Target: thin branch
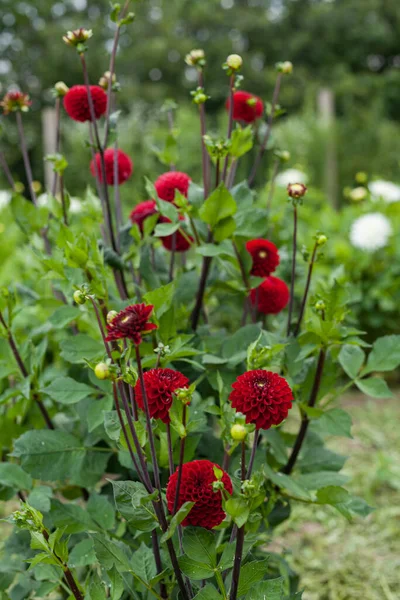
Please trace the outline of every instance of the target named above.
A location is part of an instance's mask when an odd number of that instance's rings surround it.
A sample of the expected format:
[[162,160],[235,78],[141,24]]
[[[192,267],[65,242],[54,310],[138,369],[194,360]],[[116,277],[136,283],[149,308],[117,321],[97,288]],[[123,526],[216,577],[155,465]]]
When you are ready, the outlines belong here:
[[7,180],[12,190],[14,190],[15,187],[15,183],[10,170],[4,154],[1,150],[0,153],[0,164],[3,170]]
[[293,238],[292,259],[291,282],[289,304],[288,315],[287,332],[287,336],[290,336],[291,323],[293,307],[294,297],[295,280],[296,266],[297,242],[297,206],[295,205],[293,206],[294,212],[294,217]]
[[313,269],[315,262],[316,255],[318,246],[317,242],[316,242],[313,249],[311,260],[309,266],[306,284],[301,306],[298,321],[295,330],[294,335],[296,338],[300,330],[301,324],[304,314],[307,301],[308,294],[310,286]]
[[33,187],[33,179],[31,167],[27,147],[24,130],[21,113],[19,111],[15,112],[21,148],[25,170],[26,175],[28,183],[29,190],[32,202],[35,205],[37,205],[37,199],[36,194]]

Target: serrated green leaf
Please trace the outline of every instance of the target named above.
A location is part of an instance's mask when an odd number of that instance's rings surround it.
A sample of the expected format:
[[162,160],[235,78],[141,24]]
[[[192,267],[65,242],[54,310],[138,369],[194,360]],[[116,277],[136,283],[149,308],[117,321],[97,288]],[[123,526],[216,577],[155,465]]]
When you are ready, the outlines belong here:
[[216,541],[214,533],[198,527],[187,527],[184,532],[183,541],[183,546],[184,552],[189,558],[206,564],[212,567],[216,567]]
[[338,358],[341,365],[343,369],[350,378],[355,379],[359,371],[365,360],[365,353],[360,347],[352,345],[347,344],[342,347]]
[[228,191],[222,182],[218,187],[207,199],[200,208],[199,213],[202,220],[213,228],[214,228],[217,223],[235,214],[237,209],[235,200],[229,191]]
[[374,371],[382,371],[380,372],[395,370],[400,364],[400,335],[388,335],[377,339],[374,343],[371,351],[368,357],[366,368],[363,371],[363,375]]
[[207,564],[196,561],[186,556],[183,556],[178,559],[180,568],[186,576],[193,580],[197,581],[210,578],[214,576],[214,570],[207,565]]
[[393,394],[389,388],[385,380],[377,377],[371,377],[369,378],[355,381],[356,385],[362,392],[368,396],[375,398],[389,398],[393,397]]
[[93,361],[102,357],[104,353],[104,346],[98,341],[85,334],[78,334],[74,336],[66,338],[60,342],[61,357],[68,362],[73,363],[82,363],[86,360]]
[[265,576],[267,570],[269,559],[266,559],[261,561],[252,561],[247,563],[241,567],[240,575],[239,579],[238,596],[244,596],[251,590],[253,586]]
[[88,396],[99,392],[86,384],[78,382],[70,377],[59,377],[52,381],[49,386],[41,390],[43,392],[59,403],[67,405],[79,402]]

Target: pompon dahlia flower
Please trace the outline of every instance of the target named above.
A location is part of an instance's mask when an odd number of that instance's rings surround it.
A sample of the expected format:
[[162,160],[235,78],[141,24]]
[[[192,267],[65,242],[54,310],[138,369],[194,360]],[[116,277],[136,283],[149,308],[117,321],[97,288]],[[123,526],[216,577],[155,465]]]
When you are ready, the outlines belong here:
[[[64,107],[67,113],[73,120],[82,122],[91,120],[90,110],[87,90],[85,85],[75,85],[69,89],[63,100]],[[106,112],[107,104],[107,95],[101,87],[96,85],[91,85],[90,90],[94,108],[95,117],[98,119]]]
[[159,176],[154,184],[158,197],[164,201],[173,202],[175,197],[175,191],[179,191],[183,196],[187,197],[189,186],[191,179],[186,173],[177,171],[169,171]]
[[251,275],[259,277],[268,277],[276,268],[279,265],[280,259],[277,247],[273,243],[268,240],[262,239],[255,239],[247,242],[246,245],[246,249],[252,257],[253,261],[251,272]]
[[137,224],[141,232],[143,233],[143,222],[149,217],[157,213],[157,208],[155,200],[147,200],[140,203],[134,207],[130,214],[130,219],[133,224]]
[[284,281],[274,276],[268,276],[258,288],[253,288],[250,292],[250,299],[252,304],[256,306],[258,311],[263,314],[277,314],[283,310],[288,304],[290,295],[288,287]]
[[[170,423],[169,410],[172,404],[174,392],[180,388],[187,388],[189,384],[189,379],[178,371],[167,368],[155,368],[145,372],[144,377],[145,387],[150,416],[166,423]],[[144,411],[144,406],[142,390],[140,381],[138,381],[135,387],[136,400],[140,409]]]
[[274,425],[279,425],[283,420],[287,418],[288,412],[292,405],[293,396],[292,391],[285,379],[276,373],[260,369],[246,372],[238,377],[232,385],[233,389],[229,397],[232,407],[246,416],[246,422],[254,424],[257,429],[268,429]]
[[[126,182],[130,177],[133,170],[133,165],[132,161],[128,155],[119,149],[117,150],[118,173],[118,184],[120,185]],[[106,182],[109,186],[114,185],[114,166],[115,148],[107,148],[104,153],[104,157],[106,176]],[[93,176],[96,177],[96,172],[101,183],[102,183],[102,178],[101,161],[100,152],[95,154],[96,167],[93,158],[90,164],[90,169]]]
[[157,325],[147,322],[155,306],[142,303],[128,306],[117,314],[107,325],[107,330],[108,334],[105,340],[108,342],[126,338],[132,340],[136,346],[142,342],[142,335],[157,328]]
[[[194,240],[193,237],[187,234],[187,239],[180,231],[176,231],[175,233],[164,237],[160,237],[162,244],[168,251],[183,252],[189,250]],[[172,222],[167,217],[161,216],[159,223],[167,223]],[[180,214],[179,219],[181,221],[185,221],[184,217]]]
[[[236,121],[242,121],[249,124],[252,123],[262,116],[264,107],[262,100],[258,97],[246,91],[239,90],[234,93],[233,98],[233,119]],[[230,98],[228,98],[226,102],[226,108],[229,112],[230,106]]]
[[[198,526],[208,529],[212,529],[221,523],[225,517],[225,513],[222,508],[222,496],[221,491],[214,491],[212,484],[218,480],[214,472],[214,466],[222,471],[222,468],[208,460],[194,460],[183,465],[179,497],[177,504],[177,511],[186,502],[190,501],[195,503],[188,515],[182,522],[182,526]],[[174,506],[177,488],[178,474],[178,469],[170,476],[166,491],[168,509],[172,514]],[[226,491],[230,494],[233,492],[232,483],[228,474],[223,471],[221,480]]]

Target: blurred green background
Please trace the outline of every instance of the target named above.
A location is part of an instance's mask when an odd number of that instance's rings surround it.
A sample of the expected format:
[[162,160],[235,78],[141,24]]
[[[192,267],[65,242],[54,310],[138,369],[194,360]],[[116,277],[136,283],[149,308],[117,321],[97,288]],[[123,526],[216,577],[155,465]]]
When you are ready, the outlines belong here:
[[[243,88],[259,95],[266,101],[271,99],[275,79],[274,64],[281,60],[290,60],[296,65],[293,76],[285,79],[280,100],[288,112],[279,122],[276,130],[280,143],[292,152],[292,164],[304,168],[317,188],[325,185],[326,144],[330,145],[335,166],[332,184],[339,203],[344,186],[351,185],[358,170],[393,181],[399,180],[400,142],[400,12],[397,0],[132,0],[131,5],[137,20],[123,30],[116,69],[122,86],[120,101],[123,111],[121,145],[135,160],[135,176],[124,190],[125,198],[143,198],[143,175],[163,171],[151,150],[166,129],[166,118],[159,110],[165,98],[172,98],[179,103],[177,122],[181,131],[180,146],[185,148],[177,166],[198,179],[198,125],[195,108],[190,103],[190,91],[196,87],[196,72],[185,65],[184,56],[193,47],[203,47],[207,55],[206,89],[212,99],[207,103],[208,125],[212,131],[225,115],[224,106],[227,90],[227,79],[220,67],[230,52],[240,53],[244,57]],[[13,84],[29,93],[33,100],[32,110],[25,119],[36,180],[43,181],[41,114],[43,108],[55,104],[49,89],[62,78],[69,86],[83,81],[78,57],[60,41],[64,31],[81,26],[90,27],[94,32],[87,57],[92,83],[96,83],[107,68],[114,27],[108,16],[110,3],[106,0],[23,1],[1,0],[0,71],[2,94]],[[75,159],[67,174],[67,185],[74,194],[80,193],[87,182],[87,171],[81,167],[89,162],[90,154],[83,144],[88,134],[84,125],[73,126],[65,116],[63,129],[69,134],[63,148],[67,154],[73,149]],[[24,180],[13,117],[4,120],[1,144],[16,178]],[[328,127],[323,125],[317,96],[322,88],[328,88],[333,93],[335,118]],[[248,165],[243,161],[242,174],[247,173]]]

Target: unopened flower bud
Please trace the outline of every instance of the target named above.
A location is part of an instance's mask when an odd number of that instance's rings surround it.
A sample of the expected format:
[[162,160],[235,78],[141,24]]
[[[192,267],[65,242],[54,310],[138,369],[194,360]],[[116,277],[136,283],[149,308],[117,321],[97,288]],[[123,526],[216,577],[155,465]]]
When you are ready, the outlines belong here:
[[28,94],[23,93],[18,91],[7,92],[0,103],[1,108],[2,107],[4,115],[7,115],[12,112],[28,112],[31,102]]
[[84,294],[79,290],[76,290],[73,295],[73,298],[76,304],[81,305],[85,304],[86,300],[86,298]]
[[185,405],[189,405],[191,403],[192,397],[192,390],[189,388],[178,388],[174,391],[174,395]]
[[368,179],[368,177],[367,173],[363,172],[357,172],[355,176],[355,179],[357,183],[363,184],[367,183]]
[[203,104],[209,99],[209,97],[205,92],[203,88],[199,87],[195,89],[197,90],[192,91],[191,94],[193,98],[193,102],[198,105]]
[[112,310],[107,313],[106,321],[107,319],[107,324],[110,324],[115,317],[117,316],[118,312],[114,310]]
[[289,61],[283,61],[285,62],[280,62],[276,64],[276,68],[280,73],[288,75],[292,73],[293,71],[293,64]]
[[276,150],[274,154],[281,162],[285,163],[289,161],[291,157],[290,152],[286,150]]
[[201,68],[205,66],[206,63],[205,58],[205,54],[203,49],[193,49],[186,55],[185,60],[186,64],[190,66]]
[[111,78],[111,73],[110,71],[106,71],[100,79],[99,82],[99,86],[106,90],[107,90],[111,79],[111,81],[112,85],[116,83],[116,75],[117,74],[113,73]]
[[215,481],[212,483],[213,491],[216,492],[221,492],[225,490],[225,486],[223,481],[221,480],[217,480],[219,481]]
[[326,305],[324,301],[323,300],[319,300],[315,303],[314,308],[319,312],[321,312],[325,310],[326,309]]
[[110,373],[111,375],[108,365],[105,363],[98,363],[95,368],[94,371],[96,377],[100,380],[105,380],[110,378]]
[[326,243],[328,239],[326,235],[322,234],[318,234],[316,238],[316,242],[318,246],[322,246]]
[[63,81],[59,81],[54,85],[54,89],[57,94],[58,97],[62,97],[66,95],[68,93],[69,89],[69,88]]
[[70,46],[78,48],[78,46],[82,46],[82,51],[84,45],[87,40],[91,38],[93,34],[92,30],[87,29],[83,28],[80,28],[75,30],[67,32],[62,38],[65,43]]
[[22,193],[25,189],[25,187],[23,183],[18,181],[17,180],[14,184],[14,188],[15,192],[20,193]]
[[296,199],[301,198],[305,195],[307,191],[307,187],[302,183],[295,183],[291,184],[288,184],[287,188],[288,194],[291,198],[295,198]]
[[242,441],[246,438],[247,434],[247,432],[246,428],[242,425],[238,424],[234,424],[231,428],[231,437],[236,441]]
[[368,189],[362,186],[358,186],[350,191],[349,192],[348,196],[352,202],[358,202],[362,201],[366,199],[368,195]]
[[227,57],[226,63],[229,68],[234,71],[238,71],[241,67],[243,63],[243,60],[241,56],[237,54],[232,54]]

